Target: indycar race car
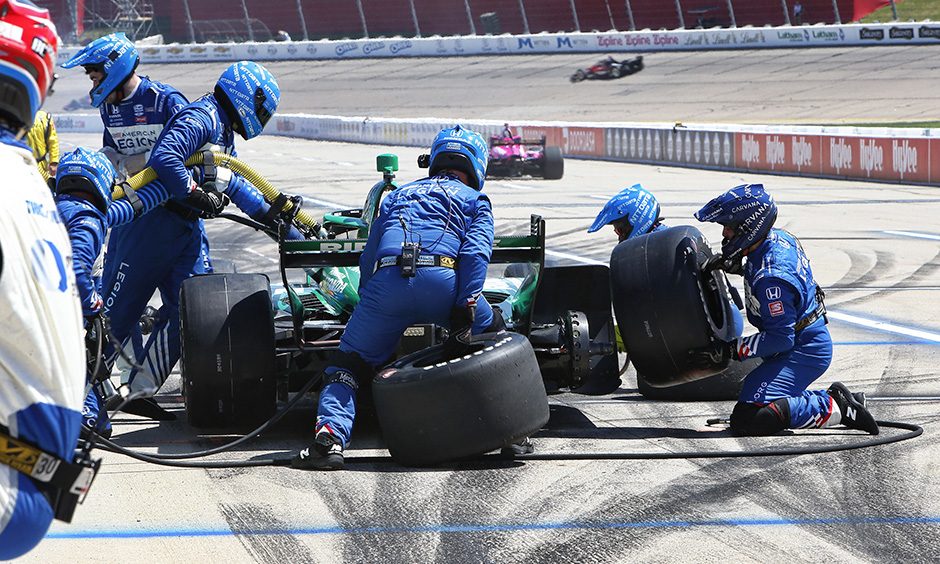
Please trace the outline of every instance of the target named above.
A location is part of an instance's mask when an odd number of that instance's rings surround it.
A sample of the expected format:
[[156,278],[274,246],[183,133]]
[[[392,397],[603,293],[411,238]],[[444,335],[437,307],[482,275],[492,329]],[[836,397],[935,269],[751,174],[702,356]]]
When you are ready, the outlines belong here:
[[487,178],[528,176],[539,177],[551,180],[562,178],[564,169],[564,160],[561,148],[556,146],[546,146],[546,140],[544,136],[539,139],[532,139],[524,140],[521,136],[512,135],[507,128],[500,136],[491,136],[489,146],[489,163],[487,169]]
[[574,83],[582,81],[586,79],[614,79],[637,73],[644,68],[643,57],[639,56],[631,60],[616,61],[611,55],[589,67],[577,70],[570,78],[570,81]]
[[[371,400],[392,458],[405,465],[423,466],[485,453],[529,436],[548,422],[547,393],[564,390],[595,395],[611,393],[620,387],[621,366],[612,311],[617,312],[624,343],[648,387],[661,389],[726,373],[728,359],[719,360],[709,369],[688,366],[685,352],[728,337],[731,301],[723,272],[699,272],[712,252],[694,227],[670,228],[667,237],[644,237],[619,244],[612,256],[611,267],[596,265],[550,266],[545,265],[545,221],[532,215],[523,234],[495,238],[484,295],[507,324],[508,332],[477,336],[467,355],[454,359],[444,357],[445,328],[429,325],[408,328],[398,346],[398,358],[381,367],[369,386],[361,383],[359,403]],[[183,396],[188,422],[195,427],[236,429],[261,424],[315,387],[358,302],[358,261],[383,194],[396,188],[397,156],[385,154],[376,160],[384,179],[370,189],[363,208],[325,214],[320,239],[286,240],[287,228],[271,234],[278,240],[281,284],[273,287],[265,274],[225,273],[196,276],[183,282],[180,297]]]

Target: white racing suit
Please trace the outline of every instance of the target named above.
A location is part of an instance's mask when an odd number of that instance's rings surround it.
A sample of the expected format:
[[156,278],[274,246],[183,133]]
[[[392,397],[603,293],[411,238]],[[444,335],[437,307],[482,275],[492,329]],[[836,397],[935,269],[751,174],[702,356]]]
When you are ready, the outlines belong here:
[[[81,309],[74,277],[70,244],[48,187],[41,177],[29,149],[14,142],[8,133],[0,131],[0,168],[5,176],[0,188],[3,203],[0,207],[0,375],[0,430],[70,462],[73,458],[79,434],[85,377],[84,345]],[[12,559],[26,553],[42,540],[53,518],[53,508],[30,477],[5,464],[0,464],[0,560]],[[0,454],[9,453],[7,442],[0,437]]]

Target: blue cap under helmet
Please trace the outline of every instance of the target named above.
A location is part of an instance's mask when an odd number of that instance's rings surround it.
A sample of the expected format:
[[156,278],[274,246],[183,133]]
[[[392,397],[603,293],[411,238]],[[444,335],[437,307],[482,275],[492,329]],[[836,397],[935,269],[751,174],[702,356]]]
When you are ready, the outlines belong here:
[[731,228],[734,232],[732,238],[722,240],[722,253],[726,258],[737,254],[744,255],[750,247],[767,236],[777,217],[777,208],[771,195],[765,191],[762,184],[746,184],[740,185],[713,199],[693,215],[701,222],[714,222]]
[[99,107],[112,92],[121,89],[136,69],[139,62],[138,52],[133,44],[126,37],[124,33],[120,32],[107,35],[95,40],[86,46],[70,59],[62,64],[63,68],[69,69],[78,66],[89,67],[97,67],[104,76],[100,83],[89,91],[93,107]]
[[629,224],[630,230],[620,229],[627,233],[626,240],[650,232],[659,219],[660,206],[656,198],[639,184],[637,184],[625,189],[609,200],[594,221],[588,231],[590,233],[596,232],[606,225],[624,220]]
[[61,158],[57,169],[56,180],[56,194],[62,194],[75,191],[86,192],[94,196],[94,204],[102,213],[106,213],[111,202],[111,195],[116,175],[112,164],[103,153],[90,151],[80,147]]
[[229,66],[220,77],[215,88],[216,97],[243,138],[247,140],[259,135],[276,110],[279,102],[280,92],[276,79],[265,67],[253,61],[240,61]]
[[429,175],[433,176],[448,168],[461,171],[468,175],[469,186],[477,190],[482,190],[488,162],[488,147],[480,134],[458,125],[452,128],[444,129],[439,132],[432,143],[429,163]]

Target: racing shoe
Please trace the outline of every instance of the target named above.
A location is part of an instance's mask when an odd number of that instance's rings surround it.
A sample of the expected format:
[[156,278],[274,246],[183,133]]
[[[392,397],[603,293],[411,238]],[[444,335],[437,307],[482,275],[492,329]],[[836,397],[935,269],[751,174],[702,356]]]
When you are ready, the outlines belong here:
[[340,470],[344,468],[344,461],[343,448],[340,440],[325,429],[321,429],[317,434],[314,443],[302,450],[291,461],[291,466],[298,469],[311,470]]
[[501,455],[507,457],[511,457],[533,453],[535,449],[534,444],[529,437],[524,437],[523,439],[507,445],[503,446],[500,452]]
[[847,427],[862,430],[874,435],[879,434],[879,426],[865,405],[866,399],[863,394],[852,394],[845,385],[839,382],[835,382],[828,388],[827,392],[837,404],[841,413],[841,423]]

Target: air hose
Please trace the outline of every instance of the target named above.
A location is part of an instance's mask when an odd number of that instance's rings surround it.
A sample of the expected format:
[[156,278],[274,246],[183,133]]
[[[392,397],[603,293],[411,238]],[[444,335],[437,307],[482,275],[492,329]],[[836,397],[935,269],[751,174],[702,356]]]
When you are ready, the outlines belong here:
[[[227,168],[235,172],[247,180],[260,191],[269,204],[274,204],[282,194],[261,175],[249,165],[229,154],[218,152],[212,152],[215,166]],[[125,181],[129,186],[136,190],[157,179],[157,174],[150,166]],[[320,233],[321,225],[304,211],[298,209],[294,217],[300,223],[308,228],[314,234]],[[185,166],[196,166],[204,164],[204,152],[198,152],[192,156],[185,162]],[[125,197],[125,192],[122,185],[117,185],[112,194],[113,199]],[[280,211],[289,212],[294,208],[295,204],[289,198],[284,201]]]

